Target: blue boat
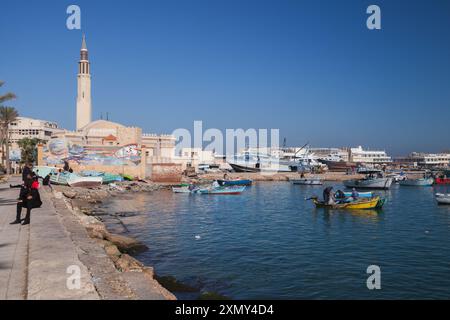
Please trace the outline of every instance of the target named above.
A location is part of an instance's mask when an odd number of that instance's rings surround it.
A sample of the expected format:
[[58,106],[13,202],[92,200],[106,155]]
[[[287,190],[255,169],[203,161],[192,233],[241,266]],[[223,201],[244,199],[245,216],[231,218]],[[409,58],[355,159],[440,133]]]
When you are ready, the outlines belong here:
[[[372,198],[373,196],[373,192],[358,192],[358,197],[361,198]],[[345,197],[350,197],[352,196],[352,192],[344,192]]]
[[240,194],[244,191],[246,187],[244,186],[234,186],[230,187],[226,187],[210,188],[201,189],[197,191],[196,192],[196,193],[205,194],[227,195],[235,195]]
[[248,179],[230,180],[223,180],[221,179],[216,181],[222,186],[249,186],[252,184],[252,180]]

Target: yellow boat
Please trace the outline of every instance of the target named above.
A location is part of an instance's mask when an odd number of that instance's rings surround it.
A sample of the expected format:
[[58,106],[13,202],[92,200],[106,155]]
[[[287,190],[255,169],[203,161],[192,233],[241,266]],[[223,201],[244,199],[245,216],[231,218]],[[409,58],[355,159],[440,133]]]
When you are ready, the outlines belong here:
[[373,209],[377,208],[378,203],[380,199],[380,197],[375,197],[375,198],[360,200],[353,202],[337,204],[332,205],[326,204],[320,201],[319,202],[317,198],[312,198],[313,202],[316,206],[318,208],[342,209]]

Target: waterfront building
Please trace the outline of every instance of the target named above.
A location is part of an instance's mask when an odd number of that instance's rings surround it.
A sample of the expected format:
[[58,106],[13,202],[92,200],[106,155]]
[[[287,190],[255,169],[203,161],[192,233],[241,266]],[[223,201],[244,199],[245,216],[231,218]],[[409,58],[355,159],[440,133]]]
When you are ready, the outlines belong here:
[[178,154],[173,158],[174,162],[182,165],[183,171],[189,167],[193,167],[197,172],[200,164],[210,165],[215,164],[215,155],[213,151],[209,150],[204,150],[201,148],[189,148],[185,147],[180,150]]
[[50,140],[52,135],[61,131],[59,128],[57,123],[52,121],[36,119],[25,117],[17,117],[9,126],[10,140],[10,152],[9,157],[12,162],[12,167],[15,171],[19,167],[19,163],[21,159],[21,151],[18,144],[19,141],[25,138],[36,138],[44,142],[44,143]]
[[385,151],[367,150],[363,150],[362,146],[358,146],[358,147],[350,149],[350,161],[358,163],[367,164],[387,164],[392,162],[392,158],[387,155]]
[[410,165],[424,167],[444,167],[450,165],[450,153],[428,153],[414,152],[409,155],[410,156],[397,158],[395,160],[396,163],[400,163]]

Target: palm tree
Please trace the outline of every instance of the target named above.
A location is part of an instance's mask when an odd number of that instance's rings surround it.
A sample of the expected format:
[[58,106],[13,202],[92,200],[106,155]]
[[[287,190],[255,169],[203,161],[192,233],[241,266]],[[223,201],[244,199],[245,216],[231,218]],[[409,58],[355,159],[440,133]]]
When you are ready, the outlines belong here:
[[[7,174],[10,174],[11,170],[11,165],[9,159],[9,126],[11,122],[15,121],[18,116],[18,112],[15,108],[2,105],[6,101],[12,100],[16,98],[16,94],[9,92],[5,94],[0,96],[0,136],[2,148],[2,163],[4,164],[6,158],[6,164]],[[0,87],[3,86],[4,82],[0,80]]]

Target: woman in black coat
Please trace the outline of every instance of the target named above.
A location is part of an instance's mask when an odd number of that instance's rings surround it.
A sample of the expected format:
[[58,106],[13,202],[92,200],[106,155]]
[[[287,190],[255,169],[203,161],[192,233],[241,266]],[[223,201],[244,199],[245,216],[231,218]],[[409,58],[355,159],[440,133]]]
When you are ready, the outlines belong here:
[[27,210],[25,218],[21,225],[26,225],[30,223],[31,210],[34,208],[38,208],[41,207],[42,203],[39,192],[37,188],[31,188],[32,180],[28,180],[21,188],[20,193],[17,205],[16,220],[10,224],[17,224],[21,223],[21,216],[22,208],[26,208]]

